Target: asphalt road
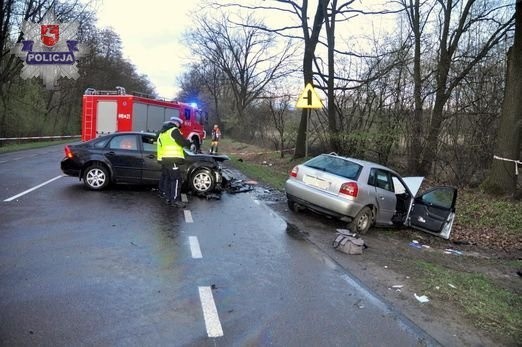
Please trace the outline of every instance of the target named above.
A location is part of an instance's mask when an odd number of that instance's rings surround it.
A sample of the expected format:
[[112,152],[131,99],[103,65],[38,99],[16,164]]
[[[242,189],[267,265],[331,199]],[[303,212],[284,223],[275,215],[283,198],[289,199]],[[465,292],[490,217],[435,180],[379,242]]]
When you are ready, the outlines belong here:
[[208,200],[189,196],[188,208],[181,210],[164,205],[149,187],[118,186],[102,192],[88,192],[76,178],[62,177],[59,165],[64,150],[62,145],[0,155],[0,346],[96,346],[100,345],[219,346],[404,346],[437,345],[435,341],[355,280],[342,268],[309,242],[287,233],[287,223],[250,193],[223,194],[221,200]]

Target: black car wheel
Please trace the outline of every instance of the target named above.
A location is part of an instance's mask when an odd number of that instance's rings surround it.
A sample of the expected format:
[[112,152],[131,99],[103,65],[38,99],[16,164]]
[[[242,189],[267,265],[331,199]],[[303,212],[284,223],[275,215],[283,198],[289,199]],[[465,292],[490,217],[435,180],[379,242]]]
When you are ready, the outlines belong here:
[[86,187],[91,190],[101,190],[105,188],[109,183],[109,173],[106,167],[100,164],[93,164],[87,168],[84,172],[83,177],[83,181]]
[[372,210],[368,207],[364,207],[356,216],[349,225],[349,229],[354,233],[365,234],[369,229],[372,224],[373,219],[373,215]]
[[198,193],[208,193],[213,191],[216,185],[215,180],[214,174],[211,170],[207,169],[197,169],[191,176],[189,184],[191,189]]

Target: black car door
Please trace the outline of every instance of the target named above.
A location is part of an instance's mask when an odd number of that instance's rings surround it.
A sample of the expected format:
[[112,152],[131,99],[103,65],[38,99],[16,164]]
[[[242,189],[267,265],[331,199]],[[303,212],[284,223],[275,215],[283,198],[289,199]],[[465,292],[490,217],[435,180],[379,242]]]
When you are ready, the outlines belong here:
[[456,188],[450,187],[438,187],[429,190],[423,194],[415,198],[409,214],[409,225],[413,228],[438,235],[446,239],[450,236],[451,230],[455,216],[455,205],[457,196],[457,192]]
[[161,175],[161,166],[157,160],[157,140],[154,135],[146,134],[141,135],[141,139],[143,150],[143,163],[142,180],[144,184],[153,184],[158,183]]
[[116,181],[121,182],[136,183],[140,182],[143,163],[142,155],[140,147],[138,145],[138,135],[134,134],[122,134],[120,135],[115,135],[110,141],[105,156],[110,161]]

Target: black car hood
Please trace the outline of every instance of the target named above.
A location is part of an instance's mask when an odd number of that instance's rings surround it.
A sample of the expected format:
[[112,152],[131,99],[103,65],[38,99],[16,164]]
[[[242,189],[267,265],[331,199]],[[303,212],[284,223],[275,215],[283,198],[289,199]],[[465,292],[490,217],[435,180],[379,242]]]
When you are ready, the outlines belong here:
[[230,160],[230,158],[226,155],[220,154],[222,155],[215,155],[200,153],[202,154],[197,154],[186,149],[184,149],[185,155],[187,159],[189,158],[194,161],[199,161],[197,160],[204,161],[210,161],[214,160],[218,162],[222,162],[226,160]]

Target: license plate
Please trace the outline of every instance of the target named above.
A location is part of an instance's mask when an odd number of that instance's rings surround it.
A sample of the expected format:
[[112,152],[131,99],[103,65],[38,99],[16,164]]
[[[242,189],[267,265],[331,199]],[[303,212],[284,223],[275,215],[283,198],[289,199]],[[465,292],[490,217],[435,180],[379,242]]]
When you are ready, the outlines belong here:
[[305,175],[303,178],[303,182],[308,185],[309,185],[325,190],[329,189],[331,183],[327,181],[313,176]]

